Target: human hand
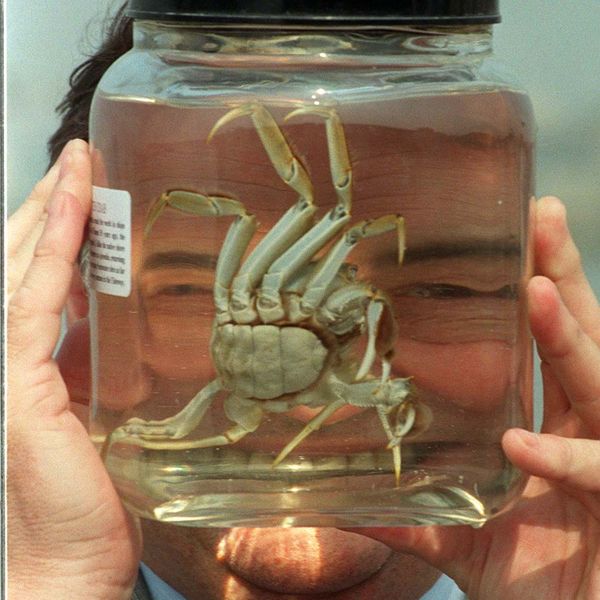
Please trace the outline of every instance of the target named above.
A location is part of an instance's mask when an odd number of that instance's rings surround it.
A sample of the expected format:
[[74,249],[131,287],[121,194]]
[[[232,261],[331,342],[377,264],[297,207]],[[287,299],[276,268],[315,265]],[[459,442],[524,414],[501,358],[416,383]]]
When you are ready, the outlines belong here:
[[537,274],[528,284],[529,320],[542,362],[544,393],[544,415],[542,433],[538,435],[516,429],[506,432],[503,441],[504,450],[513,463],[531,476],[521,498],[514,507],[477,530],[466,527],[386,529],[361,529],[356,531],[383,541],[394,549],[417,554],[452,577],[472,600],[556,600],[589,600],[600,597],[600,308],[582,269],[578,251],[569,233],[564,206],[556,198],[544,198],[537,202],[534,238]]
[[86,143],[76,139],[67,145],[58,161],[36,187],[28,199],[8,220],[7,267],[8,298],[7,335],[8,386],[7,405],[8,453],[8,578],[10,599],[52,598],[129,599],[135,581],[141,549],[137,525],[121,504],[105,469],[82,424],[71,410],[67,388],[52,354],[59,338],[61,317],[67,298],[91,202],[91,163]]

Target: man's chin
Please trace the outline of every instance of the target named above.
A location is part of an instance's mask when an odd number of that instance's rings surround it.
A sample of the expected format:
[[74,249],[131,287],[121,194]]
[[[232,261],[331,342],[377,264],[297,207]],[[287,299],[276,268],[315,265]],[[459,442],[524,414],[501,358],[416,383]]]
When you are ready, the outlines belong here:
[[143,519],[144,561],[156,574],[190,600],[306,600],[313,599],[344,600],[413,600],[422,596],[437,580],[439,572],[412,555],[394,552],[387,546],[366,536],[333,528],[236,528],[232,529],[183,527]]

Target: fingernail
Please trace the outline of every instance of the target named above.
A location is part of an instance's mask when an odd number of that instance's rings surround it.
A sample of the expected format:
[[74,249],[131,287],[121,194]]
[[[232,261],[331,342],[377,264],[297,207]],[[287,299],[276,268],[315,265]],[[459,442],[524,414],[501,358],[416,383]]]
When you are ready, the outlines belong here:
[[539,448],[540,444],[540,439],[538,434],[525,430],[519,429],[514,431],[518,436],[523,444],[530,448]]
[[60,166],[59,180],[63,180],[65,176],[69,169],[72,164],[73,158],[73,145],[70,140],[65,147],[61,155]]

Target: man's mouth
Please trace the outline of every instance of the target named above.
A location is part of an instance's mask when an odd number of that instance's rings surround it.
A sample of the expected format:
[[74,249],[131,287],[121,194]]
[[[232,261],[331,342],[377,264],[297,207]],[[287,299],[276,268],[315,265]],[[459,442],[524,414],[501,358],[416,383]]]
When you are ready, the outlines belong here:
[[218,557],[234,574],[258,588],[281,594],[332,594],[354,586],[368,579],[380,570],[393,552],[381,543],[366,537],[332,528],[264,528],[258,529],[236,528],[229,531],[221,540],[218,547]]

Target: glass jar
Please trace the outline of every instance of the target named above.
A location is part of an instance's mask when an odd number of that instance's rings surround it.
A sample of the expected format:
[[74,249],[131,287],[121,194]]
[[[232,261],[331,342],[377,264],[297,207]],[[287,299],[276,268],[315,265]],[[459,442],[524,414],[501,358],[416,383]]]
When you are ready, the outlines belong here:
[[94,198],[85,268],[91,303],[93,382],[91,434],[127,507],[145,517],[190,525],[346,526],[371,525],[462,524],[480,525],[509,504],[522,488],[522,477],[503,455],[500,437],[509,426],[528,426],[531,412],[531,346],[526,319],[524,286],[531,274],[528,246],[528,209],[533,190],[533,123],[529,99],[493,62],[491,25],[498,21],[496,1],[447,1],[414,10],[415,2],[373,2],[359,13],[346,2],[336,3],[335,13],[316,1],[276,3],[258,0],[242,12],[226,3],[133,0],[134,47],[107,70],[93,100],[90,134],[94,163]]

